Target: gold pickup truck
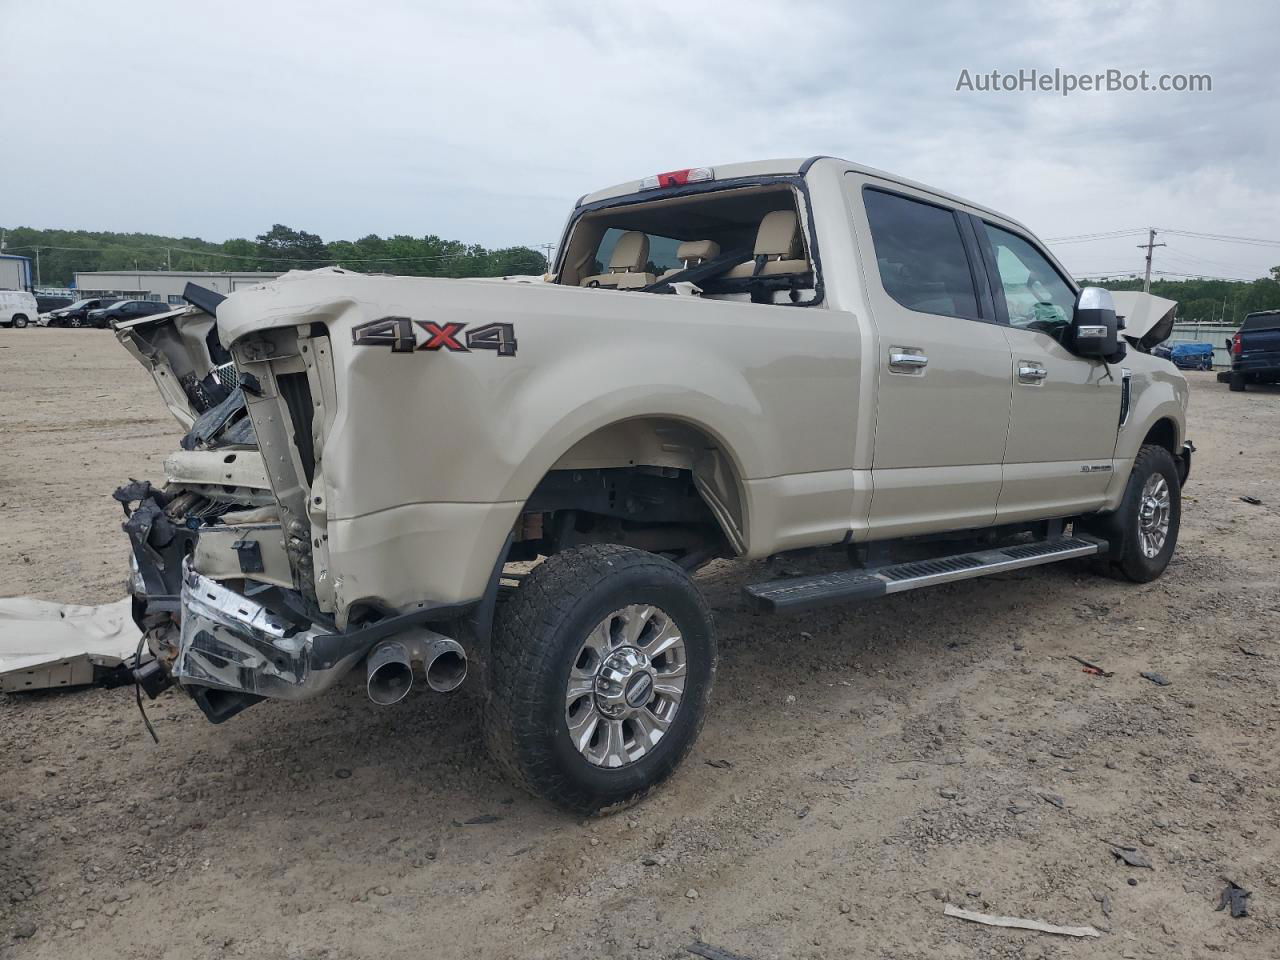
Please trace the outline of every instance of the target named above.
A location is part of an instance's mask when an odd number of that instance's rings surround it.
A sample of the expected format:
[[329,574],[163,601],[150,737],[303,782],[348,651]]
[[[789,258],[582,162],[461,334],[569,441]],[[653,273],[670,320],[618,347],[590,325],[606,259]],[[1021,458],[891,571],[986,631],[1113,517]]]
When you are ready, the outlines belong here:
[[470,675],[482,687],[490,752],[520,784],[562,806],[587,813],[632,802],[672,772],[697,738],[718,663],[714,622],[691,574],[714,557],[763,558],[814,547],[823,572],[743,585],[748,602],[780,614],[1075,557],[1135,582],[1159,577],[1173,553],[1192,448],[1185,435],[1186,382],[1172,364],[1147,352],[1167,334],[1174,313],[1132,294],[1120,313],[1107,290],[1079,287],[1032,232],[1004,215],[919,184],[831,157],[673,170],[585,195],[572,210],[550,274],[530,282],[365,276],[334,268],[291,273],[226,298],[190,287],[186,309],[117,325],[117,337],[151,372],[187,436],[165,464],[164,484],[130,483],[115,493],[126,509],[135,612],[153,658],[135,670],[149,694],[176,681],[215,724],[267,697],[293,701],[317,695],[358,667],[376,703],[399,703],[416,683],[449,692]]

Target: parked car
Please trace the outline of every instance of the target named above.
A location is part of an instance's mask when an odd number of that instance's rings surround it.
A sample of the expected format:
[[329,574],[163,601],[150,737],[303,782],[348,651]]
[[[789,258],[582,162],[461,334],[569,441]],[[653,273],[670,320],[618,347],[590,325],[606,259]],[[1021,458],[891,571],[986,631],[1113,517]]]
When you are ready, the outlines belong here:
[[1246,316],[1240,327],[1227,343],[1231,358],[1231,368],[1225,377],[1232,392],[1244,391],[1248,383],[1280,383],[1280,309],[1253,313]]
[[171,311],[175,308],[164,302],[152,300],[121,300],[103,308],[89,311],[86,318],[88,326],[99,328],[111,327],[119,322]]
[[[305,700],[360,668],[373,701],[393,705],[418,684],[443,692],[463,684],[472,654],[483,664],[485,735],[493,761],[521,786],[571,810],[590,813],[633,803],[676,770],[699,734],[717,668],[716,623],[692,573],[716,557],[760,558],[808,549],[812,573],[743,585],[748,602],[767,613],[794,612],[1079,557],[1117,578],[1148,583],[1166,570],[1178,539],[1181,488],[1191,468],[1184,375],[1146,351],[1168,335],[1171,309],[1127,309],[1123,332],[1109,291],[1079,287],[1042,241],[1009,217],[918,183],[826,156],[667,172],[585,195],[570,213],[550,280],[526,284],[302,271],[227,296],[187,288],[194,310],[117,327],[117,338],[153,375],[167,405],[188,432],[166,466],[164,489],[134,480],[113,494],[126,505],[134,614],[155,657],[134,671],[149,696],[176,681],[214,723],[266,699]],[[1131,594],[1135,612],[1156,595]]]
[[1202,341],[1180,341],[1160,345],[1152,349],[1152,354],[1172,361],[1180,369],[1213,370],[1213,344]]
[[97,310],[116,302],[116,298],[86,298],[77,301],[66,307],[54,310],[49,313],[46,325],[52,327],[83,327],[88,325],[88,315],[90,311]]
[[0,326],[9,326],[19,329],[36,322],[38,315],[37,299],[29,292],[14,290],[0,290]]
[[69,306],[74,302],[73,298],[60,296],[41,295],[37,294],[36,299],[40,315],[48,313],[54,310],[64,308]]

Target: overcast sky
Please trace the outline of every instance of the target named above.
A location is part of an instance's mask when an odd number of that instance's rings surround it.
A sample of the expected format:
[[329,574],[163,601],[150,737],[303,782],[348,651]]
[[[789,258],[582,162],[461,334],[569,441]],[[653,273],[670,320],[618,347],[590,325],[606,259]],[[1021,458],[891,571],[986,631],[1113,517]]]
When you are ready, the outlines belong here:
[[[909,176],[999,209],[1048,238],[1150,226],[1280,240],[1280,9],[1274,1],[1178,3],[1041,0],[970,7],[922,2],[870,4],[685,0],[676,3],[556,2],[245,2],[0,0],[0,225],[146,231],[214,240],[257,235],[277,221],[336,240],[374,233],[434,234],[494,246],[555,240],[571,203],[585,191],[667,169],[769,157],[832,154]],[[957,92],[959,75],[1034,69],[1089,74],[1109,70],[1211,74],[1211,93]],[[1280,263],[1280,245],[1234,244],[1167,235],[1155,265],[1168,271],[1251,278]],[[1141,268],[1140,236],[1054,246],[1076,274]]]

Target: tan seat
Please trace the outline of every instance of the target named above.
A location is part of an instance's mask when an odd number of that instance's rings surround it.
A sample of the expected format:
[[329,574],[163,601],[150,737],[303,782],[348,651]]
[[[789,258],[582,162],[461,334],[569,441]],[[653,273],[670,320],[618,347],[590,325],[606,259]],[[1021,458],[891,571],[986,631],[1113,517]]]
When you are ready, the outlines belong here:
[[670,269],[664,272],[660,277],[665,278],[702,263],[719,255],[720,251],[719,244],[711,240],[694,240],[681,242],[676,251],[677,258],[683,262],[683,267]]
[[753,260],[736,266],[724,275],[729,278],[749,278],[755,276],[770,276],[807,273],[811,268],[804,252],[797,216],[794,210],[771,211],[761,220],[755,244]]
[[640,231],[629,231],[621,235],[616,242],[605,273],[587,277],[581,281],[580,286],[634,289],[654,282],[654,275],[645,272],[649,251],[649,237]]

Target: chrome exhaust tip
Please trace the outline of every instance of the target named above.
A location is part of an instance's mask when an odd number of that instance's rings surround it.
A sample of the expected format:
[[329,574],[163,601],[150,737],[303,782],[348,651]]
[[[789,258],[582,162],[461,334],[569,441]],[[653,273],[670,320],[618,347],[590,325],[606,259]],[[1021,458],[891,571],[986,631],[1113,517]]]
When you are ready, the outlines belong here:
[[398,641],[383,641],[371,651],[367,659],[367,692],[370,699],[379,705],[390,705],[398,702],[407,695],[413,684],[413,667],[408,648]]
[[429,687],[436,692],[445,693],[453,691],[463,683],[467,674],[468,662],[465,650],[455,641],[437,634],[427,642],[425,654],[423,659],[426,680]]

